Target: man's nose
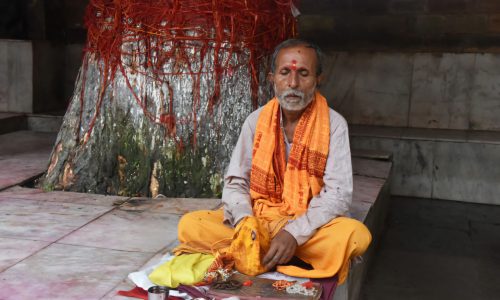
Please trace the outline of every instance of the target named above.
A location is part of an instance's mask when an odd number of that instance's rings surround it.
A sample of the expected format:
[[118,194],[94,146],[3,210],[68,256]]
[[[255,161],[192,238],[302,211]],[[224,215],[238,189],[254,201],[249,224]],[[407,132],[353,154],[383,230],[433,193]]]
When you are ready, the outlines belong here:
[[289,75],[288,82],[289,80],[288,84],[290,88],[297,88],[299,84],[298,72],[291,72]]

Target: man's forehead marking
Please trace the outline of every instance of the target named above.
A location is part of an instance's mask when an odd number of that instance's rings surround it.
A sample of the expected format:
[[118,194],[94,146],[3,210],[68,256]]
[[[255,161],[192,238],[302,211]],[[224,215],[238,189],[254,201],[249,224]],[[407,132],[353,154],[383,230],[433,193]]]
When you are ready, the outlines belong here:
[[297,61],[294,59],[290,62],[292,62],[292,66],[291,67],[293,71],[294,69],[294,72],[297,68],[296,63],[297,65]]

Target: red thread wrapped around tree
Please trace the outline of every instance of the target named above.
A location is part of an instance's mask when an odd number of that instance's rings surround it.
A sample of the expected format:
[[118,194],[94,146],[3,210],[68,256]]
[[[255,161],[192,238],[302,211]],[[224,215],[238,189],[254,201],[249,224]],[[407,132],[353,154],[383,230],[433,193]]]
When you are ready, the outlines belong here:
[[[102,104],[104,91],[113,80],[117,71],[122,73],[137,102],[151,121],[163,125],[171,135],[175,135],[176,116],[172,113],[175,99],[170,92],[168,102],[162,113],[148,111],[147,99],[136,93],[128,80],[127,73],[142,72],[161,83],[168,83],[170,76],[192,76],[193,86],[192,119],[195,131],[200,98],[199,86],[201,73],[206,71],[203,67],[203,59],[207,53],[213,53],[213,66],[210,71],[214,79],[214,87],[209,99],[209,110],[219,102],[221,76],[233,73],[233,69],[243,65],[248,67],[251,73],[252,101],[255,109],[257,105],[257,99],[259,63],[266,57],[279,42],[296,35],[296,22],[291,12],[293,5],[291,0],[90,0],[86,13],[85,22],[88,32],[86,52],[92,54],[102,62],[100,91],[94,118],[90,123],[84,141],[88,139]],[[232,53],[240,53],[247,50],[248,59],[231,64]],[[184,66],[167,72],[164,67],[167,63],[180,64]],[[225,60],[218,55],[223,51],[229,54]],[[123,47],[127,45],[137,45],[137,47]],[[85,98],[82,89],[81,102]],[[196,145],[196,133],[192,143]],[[193,59],[198,59],[197,64],[193,64]]]

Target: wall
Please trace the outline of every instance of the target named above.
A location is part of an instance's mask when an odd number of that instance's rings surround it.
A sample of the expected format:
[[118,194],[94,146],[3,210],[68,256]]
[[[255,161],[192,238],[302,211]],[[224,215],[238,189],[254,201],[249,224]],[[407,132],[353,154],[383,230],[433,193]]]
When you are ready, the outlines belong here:
[[299,30],[301,36],[316,40],[319,44],[337,49],[406,49],[410,51],[426,49],[434,50],[440,49],[446,52],[455,51],[472,51],[496,48],[500,45],[500,1],[496,0],[301,0],[300,5],[301,16]]
[[322,90],[330,101],[330,105],[340,112],[351,124],[375,125],[403,127],[434,128],[468,130],[500,130],[500,54],[492,53],[418,53],[384,52],[338,52],[330,51],[326,62],[325,79]]
[[23,41],[0,40],[0,111],[19,112],[29,113],[33,112],[33,86],[32,82],[33,66],[33,52],[31,42]]
[[63,113],[66,109],[73,90],[77,73],[82,60],[82,51],[86,36],[86,32],[83,26],[83,17],[87,1],[57,0],[20,0],[18,1],[0,1],[0,54],[5,53],[0,59],[0,111],[39,113]]

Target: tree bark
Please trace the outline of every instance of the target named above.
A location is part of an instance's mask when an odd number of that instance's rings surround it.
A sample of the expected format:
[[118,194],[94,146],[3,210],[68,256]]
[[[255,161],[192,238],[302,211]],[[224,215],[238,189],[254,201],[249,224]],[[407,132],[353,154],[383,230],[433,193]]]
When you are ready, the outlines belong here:
[[[165,81],[157,81],[149,68],[133,61],[125,61],[126,69],[107,76],[109,84],[103,89],[103,71],[106,66],[92,54],[86,54],[75,87],[74,93],[56,141],[47,172],[40,182],[44,189],[60,189],[73,191],[132,196],[156,196],[160,194],[179,197],[207,197],[220,196],[223,182],[223,175],[243,122],[248,114],[253,110],[250,72],[246,64],[237,64],[248,59],[246,53],[219,53],[219,59],[232,55],[233,67],[224,72],[220,81],[220,100],[210,109],[210,98],[214,90],[214,76],[210,69],[214,67],[214,51],[208,51],[204,57],[194,52],[206,72],[200,72],[199,76],[186,75],[182,76],[172,75]],[[175,128],[156,121],[166,115],[175,116]],[[187,67],[176,61],[169,61],[163,66],[166,71]],[[269,90],[262,87],[259,99],[269,99]],[[142,100],[143,107],[138,103],[134,93]],[[199,80],[199,91],[195,87],[194,80]],[[169,107],[170,96],[174,106]],[[133,48],[141,45],[128,45]],[[199,92],[199,100],[195,95]]]

